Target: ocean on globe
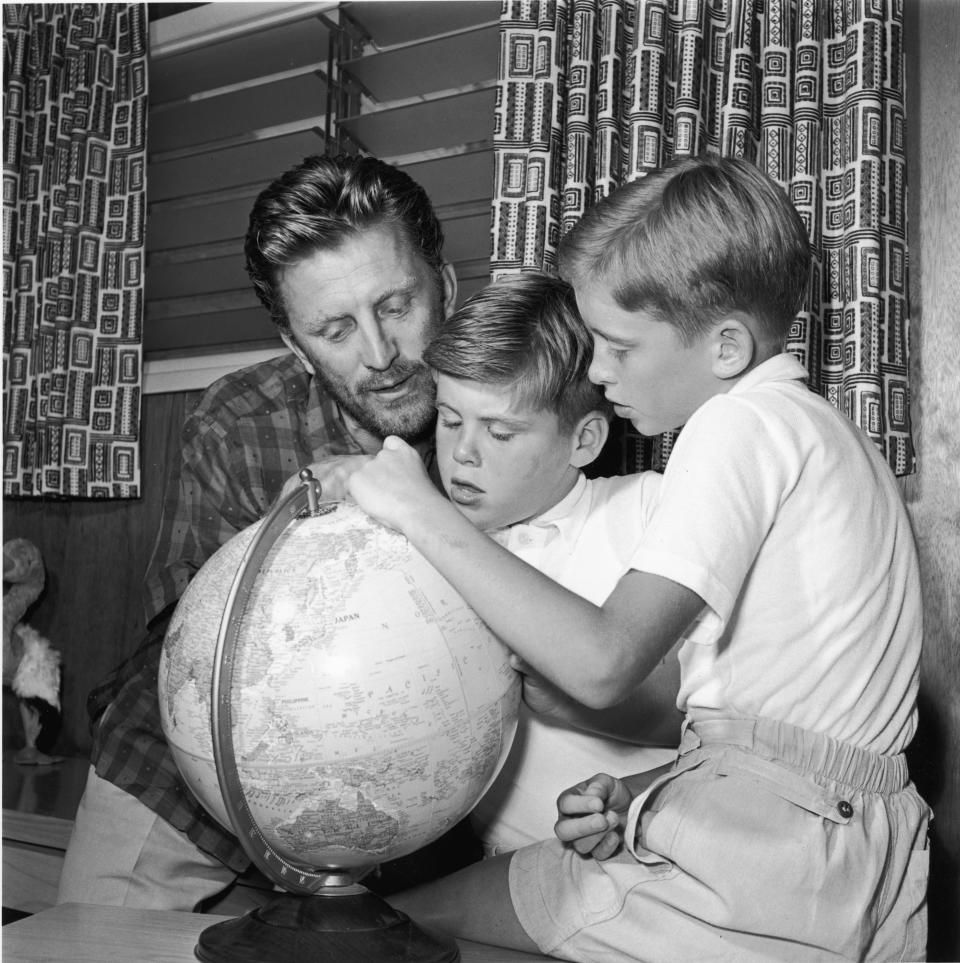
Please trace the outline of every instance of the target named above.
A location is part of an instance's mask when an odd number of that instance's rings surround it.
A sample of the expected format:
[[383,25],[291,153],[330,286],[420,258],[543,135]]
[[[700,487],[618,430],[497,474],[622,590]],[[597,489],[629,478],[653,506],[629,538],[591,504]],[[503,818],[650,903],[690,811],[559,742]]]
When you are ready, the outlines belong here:
[[[469,813],[500,769],[515,732],[520,695],[519,675],[509,666],[506,649],[451,586],[404,537],[375,522],[355,506],[340,502],[332,512],[291,520],[271,548],[245,606],[239,631],[230,697],[234,754],[248,810],[267,843],[294,866],[349,872],[403,856],[435,840]],[[258,522],[223,545],[193,578],[176,609],[165,638],[157,683],[163,728],[185,783],[214,818],[231,829],[220,793],[211,734],[211,684],[216,643],[229,592],[248,546],[262,522]]]

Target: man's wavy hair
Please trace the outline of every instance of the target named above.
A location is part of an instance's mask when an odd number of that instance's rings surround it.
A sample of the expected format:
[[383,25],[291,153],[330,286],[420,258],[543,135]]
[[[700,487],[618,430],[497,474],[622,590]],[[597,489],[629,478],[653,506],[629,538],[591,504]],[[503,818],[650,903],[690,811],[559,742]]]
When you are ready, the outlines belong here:
[[675,325],[686,344],[692,343],[726,313],[739,310],[753,317],[764,337],[781,344],[803,303],[809,276],[810,250],[806,227],[782,188],[754,165],[743,160],[706,155],[679,161],[622,186],[592,207],[561,241],[558,272],[575,286],[602,284],[625,311],[647,311],[655,318]]
[[562,431],[570,431],[581,417],[596,409],[609,416],[612,410],[601,389],[586,378],[592,356],[592,340],[578,312],[572,288],[563,280],[536,273],[524,273],[489,285],[471,297],[447,319],[424,353],[424,360],[437,371],[452,377],[487,384],[502,385],[519,407],[555,412]]
[[436,271],[439,285],[442,265],[443,231],[424,189],[399,169],[372,157],[340,155],[335,157],[311,156],[281,176],[261,192],[254,204],[245,241],[246,269],[258,296],[279,328],[289,330],[289,322],[278,285],[280,271],[318,250],[334,250],[347,239],[379,224],[391,224],[399,228],[424,261]]

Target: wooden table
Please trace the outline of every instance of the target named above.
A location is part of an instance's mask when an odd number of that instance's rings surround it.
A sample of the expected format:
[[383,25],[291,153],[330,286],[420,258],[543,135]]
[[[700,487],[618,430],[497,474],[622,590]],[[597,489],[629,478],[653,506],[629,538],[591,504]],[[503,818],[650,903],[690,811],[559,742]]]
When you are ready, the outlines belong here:
[[[197,963],[193,950],[200,932],[208,926],[230,917],[149,910],[137,910],[71,903],[56,906],[2,928],[2,958],[5,963],[32,963],[37,960],[55,963],[110,963],[114,961],[135,961],[139,963]],[[537,963],[551,958],[459,940],[462,963]]]

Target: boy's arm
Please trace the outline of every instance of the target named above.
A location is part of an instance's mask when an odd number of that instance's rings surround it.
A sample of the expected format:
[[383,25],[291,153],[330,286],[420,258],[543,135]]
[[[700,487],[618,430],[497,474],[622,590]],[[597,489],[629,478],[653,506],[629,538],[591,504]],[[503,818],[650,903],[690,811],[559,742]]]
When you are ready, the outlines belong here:
[[676,706],[680,680],[679,663],[675,646],[643,682],[620,703],[605,709],[591,709],[572,699],[517,656],[511,658],[512,667],[523,674],[523,700],[533,712],[583,731],[641,746],[660,746],[674,748],[679,744],[683,714]]
[[658,664],[704,606],[699,596],[685,586],[648,573],[628,571],[601,609],[564,588],[508,552],[474,526],[432,486],[415,450],[394,436],[385,441],[383,450],[349,480],[350,495],[371,515],[403,533],[452,584],[498,637],[535,669],[587,707],[598,709],[621,703]]

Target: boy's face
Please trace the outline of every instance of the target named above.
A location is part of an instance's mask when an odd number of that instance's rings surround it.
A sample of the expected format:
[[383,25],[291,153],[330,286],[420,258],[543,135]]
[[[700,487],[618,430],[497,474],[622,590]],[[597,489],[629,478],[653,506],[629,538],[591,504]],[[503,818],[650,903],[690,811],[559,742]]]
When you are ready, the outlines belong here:
[[645,311],[627,311],[619,305],[601,285],[588,284],[575,287],[579,311],[594,338],[593,356],[588,374],[590,380],[602,387],[608,400],[614,403],[616,414],[629,420],[641,434],[650,436],[681,427],[697,408],[717,392],[717,382],[712,371],[711,343],[709,337],[704,337],[689,345],[685,344],[675,326],[655,319]]
[[491,531],[537,516],[559,502],[573,488],[579,471],[571,463],[575,432],[562,433],[556,413],[516,407],[506,386],[489,385],[439,374],[437,381],[437,410],[436,446],[439,472],[447,495],[479,530]]

